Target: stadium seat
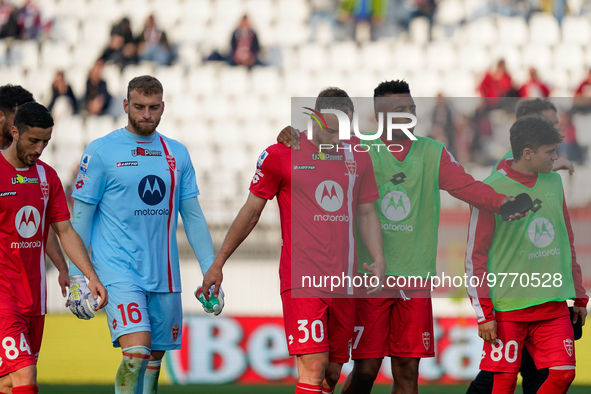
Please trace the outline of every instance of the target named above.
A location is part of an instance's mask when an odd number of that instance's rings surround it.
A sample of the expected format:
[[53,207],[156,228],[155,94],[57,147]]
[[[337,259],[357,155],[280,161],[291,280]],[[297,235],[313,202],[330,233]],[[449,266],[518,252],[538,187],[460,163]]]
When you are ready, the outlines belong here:
[[251,84],[253,93],[270,96],[282,91],[282,80],[280,75],[278,69],[269,67],[256,67],[250,71],[250,76]]
[[330,59],[330,68],[339,71],[357,70],[359,67],[359,63],[360,57],[356,43],[352,41],[342,42],[331,45],[328,50],[328,56]]
[[[121,82],[123,83],[126,88],[129,81],[135,77],[143,75],[153,75],[154,71],[154,67],[152,63],[148,62],[142,62],[136,65],[129,65],[124,68],[122,72],[121,78]],[[166,87],[165,89],[165,95],[166,93]]]
[[428,43],[429,39],[429,32],[428,34],[429,24],[427,18],[423,17],[418,17],[413,19],[410,23],[409,30],[409,36],[412,43],[416,45],[424,45]]
[[531,17],[529,22],[530,32],[530,42],[533,44],[552,45],[557,44],[560,40],[560,29],[555,17],[549,14],[541,13],[536,13]]
[[394,62],[398,68],[399,68],[404,72],[410,72],[418,70],[426,65],[425,55],[424,50],[422,46],[415,45],[408,43],[396,45],[394,57]]
[[244,67],[223,66],[220,70],[218,84],[219,89],[226,94],[236,97],[250,93],[250,84],[249,71]]
[[185,74],[185,67],[180,64],[169,66],[164,66],[156,67],[152,75],[158,79],[162,83],[165,93],[171,94],[170,92],[174,92],[173,94],[181,94],[185,91],[187,84],[187,80]]
[[458,54],[459,58],[458,63],[460,70],[466,70],[478,73],[484,72],[492,65],[492,60],[488,51],[483,47],[475,45],[461,46]]
[[218,76],[219,64],[208,63],[202,66],[190,68],[189,73],[187,78],[188,82],[186,88],[203,98],[204,98],[216,93],[219,89],[218,82]]
[[591,22],[588,16],[574,16],[566,15],[562,22],[562,42],[567,43],[585,45],[589,44],[591,41]]
[[460,24],[466,17],[464,5],[462,0],[448,0],[439,2],[437,11],[435,15],[435,22],[445,25],[454,26]]
[[32,92],[35,99],[41,103],[48,104],[51,98],[51,86],[54,78],[55,72],[53,68],[47,67],[28,72],[26,75],[26,82],[22,85]]
[[509,44],[498,43],[500,44],[493,46],[488,52],[488,56],[491,61],[491,66],[495,64],[498,60],[503,59],[505,60],[507,68],[511,73],[515,71],[526,67],[522,58],[522,54],[523,50],[516,46]]
[[283,0],[276,1],[277,6],[278,24],[300,24],[308,22],[310,12],[308,3],[303,1]]
[[537,69],[550,68],[553,64],[552,59],[553,61],[552,54],[550,49],[547,45],[537,44],[533,44],[524,48],[523,55],[523,65],[526,67],[536,67]]
[[326,48],[317,44],[308,44],[302,45],[299,49],[299,68],[303,70],[307,70],[320,71],[328,67],[328,62],[327,60],[328,56],[328,52]]
[[382,40],[381,41],[369,42],[361,46],[360,51],[361,66],[365,69],[384,73],[390,72],[392,63],[393,63],[394,44],[388,41]]
[[71,66],[73,60],[72,58],[70,45],[65,42],[57,42],[45,41],[41,47],[41,67],[50,67],[62,69],[66,69]]
[[584,59],[584,54],[581,47],[577,44],[573,44],[569,42],[566,42],[561,45],[557,46],[554,52],[554,56],[556,67],[570,72],[578,70],[585,64]]
[[23,68],[17,65],[12,66],[2,67],[0,74],[0,85],[8,84],[8,83],[17,85],[21,85],[26,86],[26,80]]
[[111,116],[106,115],[104,116],[91,116],[87,117],[85,121],[86,137],[86,144],[87,144],[96,139],[104,136],[109,133],[115,129],[113,119]]
[[448,42],[433,42],[427,48],[426,55],[427,63],[430,69],[437,71],[455,70],[458,56],[456,51],[452,44]]
[[466,25],[464,29],[465,34],[468,36],[468,43],[480,46],[487,46],[495,44],[498,39],[499,33],[492,17],[482,17]]
[[11,64],[17,64],[26,69],[32,70],[36,70],[39,66],[39,43],[34,40],[18,40],[11,44],[9,53],[10,55],[10,60],[9,60]]
[[499,36],[499,43],[514,46],[518,45],[520,46],[529,44],[529,32],[527,22],[521,17],[507,17],[499,16],[497,20]]

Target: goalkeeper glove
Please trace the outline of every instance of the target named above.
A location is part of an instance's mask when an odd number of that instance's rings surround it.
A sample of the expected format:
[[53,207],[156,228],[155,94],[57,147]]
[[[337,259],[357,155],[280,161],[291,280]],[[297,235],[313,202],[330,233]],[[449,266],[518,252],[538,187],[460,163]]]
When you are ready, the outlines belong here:
[[94,312],[98,306],[97,302],[94,298],[87,285],[86,280],[83,275],[74,275],[70,277],[70,292],[68,296],[68,306],[72,313],[80,319],[88,320],[94,317]]
[[204,310],[208,313],[212,313],[216,316],[222,312],[224,305],[224,293],[221,287],[219,292],[218,297],[214,297],[213,292],[216,285],[212,285],[209,290],[209,301],[205,299],[201,286],[199,286],[195,292],[195,297],[199,300],[202,305]]

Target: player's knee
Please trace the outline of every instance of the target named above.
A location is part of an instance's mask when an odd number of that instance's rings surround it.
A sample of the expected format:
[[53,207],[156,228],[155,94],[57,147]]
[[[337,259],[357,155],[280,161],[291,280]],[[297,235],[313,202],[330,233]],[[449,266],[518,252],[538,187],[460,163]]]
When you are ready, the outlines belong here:
[[14,372],[10,374],[11,381],[13,386],[23,386],[36,385],[37,383],[36,379],[37,375],[36,366],[34,365],[29,365]]
[[370,362],[374,360],[360,360],[355,362],[354,367],[352,372],[354,378],[364,382],[373,382],[377,377],[381,364],[381,359],[380,363]]
[[576,374],[575,369],[554,369],[550,368],[549,373],[548,379],[554,381],[558,385],[563,387],[567,387],[571,384],[574,379]]
[[335,387],[337,384],[340,378],[341,373],[340,369],[336,370],[337,369],[328,369],[325,374],[325,380],[329,387]]
[[410,358],[404,358],[397,360],[398,362],[393,365],[393,372],[395,376],[406,381],[417,381],[419,373],[418,372],[418,359]]

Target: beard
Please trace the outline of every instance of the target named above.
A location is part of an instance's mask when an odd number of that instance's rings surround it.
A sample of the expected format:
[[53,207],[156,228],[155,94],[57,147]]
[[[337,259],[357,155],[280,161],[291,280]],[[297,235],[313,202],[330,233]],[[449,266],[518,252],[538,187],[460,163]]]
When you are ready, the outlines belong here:
[[137,134],[144,136],[149,136],[153,134],[159,124],[159,120],[155,120],[153,123],[149,124],[143,124],[137,121],[130,116],[132,115],[128,115],[128,118],[130,123],[133,127]]
[[19,140],[16,143],[16,154],[18,159],[24,164],[29,167],[33,166],[36,162],[39,159],[40,155],[34,154],[32,155],[35,156],[34,160],[31,160],[30,155],[22,147]]

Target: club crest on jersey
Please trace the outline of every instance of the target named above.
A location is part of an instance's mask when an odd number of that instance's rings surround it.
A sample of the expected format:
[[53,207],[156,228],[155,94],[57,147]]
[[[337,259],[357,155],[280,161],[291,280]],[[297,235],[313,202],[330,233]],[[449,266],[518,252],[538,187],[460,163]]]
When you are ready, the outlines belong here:
[[137,147],[137,148],[132,150],[131,152],[132,156],[162,156],[162,151],[144,149],[146,148]]
[[572,358],[574,348],[573,345],[573,340],[569,338],[569,339],[562,340],[566,351],[570,358],[571,356]]
[[179,333],[179,327],[178,325],[174,325],[172,328],[172,333],[173,341],[175,341],[176,343]]
[[430,346],[430,342],[431,334],[428,332],[423,332],[422,335],[423,344],[426,350],[429,350]]
[[356,162],[353,160],[346,160],[345,163],[347,168],[350,175],[354,176],[356,173],[356,167],[357,169]]
[[45,199],[48,199],[49,197],[49,184],[46,182],[42,182],[40,186],[41,186],[42,193]]
[[166,159],[171,171],[175,171],[176,167],[176,159],[171,155],[166,155]]

